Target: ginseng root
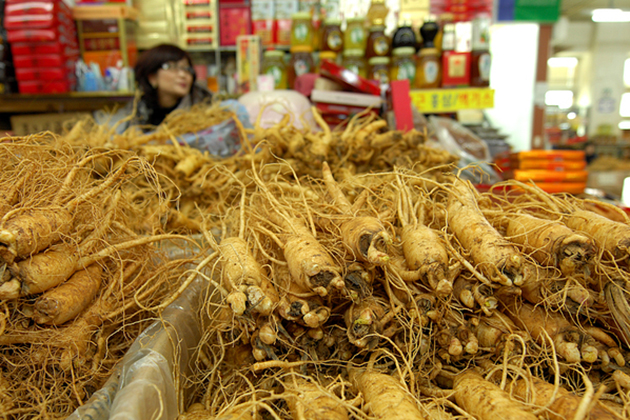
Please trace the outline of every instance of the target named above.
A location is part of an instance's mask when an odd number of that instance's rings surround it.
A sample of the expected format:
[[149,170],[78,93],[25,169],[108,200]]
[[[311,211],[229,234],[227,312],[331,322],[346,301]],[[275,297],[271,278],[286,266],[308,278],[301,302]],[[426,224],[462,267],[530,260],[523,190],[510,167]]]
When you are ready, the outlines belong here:
[[456,376],[454,380],[453,389],[455,393],[455,400],[459,406],[479,420],[537,420],[537,416],[530,412],[526,411],[525,406],[518,402],[511,400],[508,394],[496,385],[486,380],[476,372],[470,370]]
[[423,420],[424,418],[418,407],[418,403],[416,400],[403,385],[392,376],[380,373],[372,369],[363,371],[356,369],[351,369],[349,372],[350,379],[353,384],[363,395],[369,411],[376,419],[383,420]]
[[483,215],[478,206],[473,187],[467,182],[456,178],[453,182],[447,206],[448,222],[450,227],[462,245],[471,255],[474,262],[481,271],[485,275],[492,281],[507,285],[520,285],[525,282],[524,273],[525,260],[514,245],[499,234],[486,219]]

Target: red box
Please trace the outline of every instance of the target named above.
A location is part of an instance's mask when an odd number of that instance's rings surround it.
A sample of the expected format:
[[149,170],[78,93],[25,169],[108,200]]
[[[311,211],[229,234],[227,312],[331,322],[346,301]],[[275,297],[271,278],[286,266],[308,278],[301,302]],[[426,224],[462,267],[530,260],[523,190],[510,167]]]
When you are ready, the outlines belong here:
[[50,81],[37,80],[33,81],[18,82],[19,91],[23,94],[52,93],[64,93],[72,91],[74,87],[74,82],[67,80],[60,80]]
[[366,79],[328,60],[325,60],[320,63],[320,74],[325,77],[341,84],[353,91],[371,94],[379,96],[381,93],[380,86],[377,82]]
[[74,25],[74,23],[70,9],[60,0],[55,1],[51,0],[46,1],[40,0],[38,1],[27,0],[7,3],[5,7],[5,15],[4,26],[8,29],[18,29],[22,28],[26,29],[49,28],[59,25]]
[[74,80],[75,77],[74,72],[74,63],[70,63],[64,67],[47,67],[43,68],[39,67],[31,68],[16,68],[16,77],[19,82],[38,80]]
[[43,29],[17,29],[7,31],[7,41],[10,43],[19,42],[17,43],[24,42],[28,43],[35,42],[56,42],[68,45],[78,45],[76,29],[65,25],[59,25],[53,28]]
[[261,40],[261,44],[264,46],[270,46],[274,45],[275,41],[275,34],[274,21],[271,19],[267,19],[263,20],[253,20],[253,34],[260,36]]
[[[322,115],[334,115],[338,116],[340,115],[351,116],[365,111],[369,108],[351,106],[345,105],[337,104],[315,103],[315,105]],[[372,107],[368,113],[378,114],[378,111]]]
[[78,46],[70,46],[55,42],[36,42],[32,43],[13,43],[10,45],[13,56],[28,55],[58,54],[73,55],[78,54]]
[[411,105],[411,100],[409,95],[410,91],[410,84],[408,79],[401,80],[396,80],[391,82],[390,87],[392,109],[394,113],[396,121],[396,130],[408,131],[414,128],[413,119],[413,115]]
[[13,61],[16,68],[50,67],[62,67],[68,65],[68,62],[74,62],[78,59],[78,55],[68,56],[64,54],[49,54],[45,55],[31,55],[13,56]]
[[228,7],[220,7],[219,13],[220,15],[220,44],[224,46],[229,45],[236,45],[236,38],[240,35],[252,35],[251,20],[251,14],[249,6],[230,6]]
[[275,36],[274,41],[276,45],[287,46],[291,46],[291,33],[292,19],[278,19],[274,21],[274,30]]
[[444,51],[442,55],[442,86],[446,87],[470,86],[470,68],[471,52],[464,52]]

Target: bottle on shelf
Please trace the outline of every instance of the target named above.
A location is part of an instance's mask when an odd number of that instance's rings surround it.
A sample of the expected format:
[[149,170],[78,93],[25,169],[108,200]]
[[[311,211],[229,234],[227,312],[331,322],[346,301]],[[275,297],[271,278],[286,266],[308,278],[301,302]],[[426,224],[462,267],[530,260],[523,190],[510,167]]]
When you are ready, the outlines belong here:
[[468,85],[470,81],[470,76],[469,61],[470,53],[463,53],[455,51],[456,42],[455,23],[448,23],[444,25],[442,43],[442,87],[455,87]]
[[385,3],[385,0],[372,0],[366,16],[367,24],[371,26],[376,23],[376,20],[380,19],[383,23],[387,17],[389,10]]
[[342,66],[348,70],[362,77],[367,78],[367,68],[364,56],[364,51],[360,49],[354,49],[350,50],[345,50],[344,53],[343,62]]
[[287,89],[287,71],[284,59],[284,51],[270,50],[264,53],[261,71],[262,74],[272,75],[274,82],[274,89],[278,90],[283,89]]
[[473,20],[472,35],[471,74],[471,86],[480,87],[485,87],[489,86],[490,77],[491,61],[489,38],[490,36],[490,18],[486,16],[478,16]]
[[416,81],[416,87],[421,89],[428,88],[436,88],[440,86],[441,69],[438,51],[435,45],[435,38],[439,30],[437,23],[431,17],[424,22],[419,31],[422,37],[423,43],[423,47],[420,51],[417,62]]
[[417,42],[415,33],[410,20],[405,20],[403,19],[400,23],[392,38],[392,43],[391,45],[392,51],[398,48],[409,47],[413,47],[415,52]]
[[291,46],[308,46],[312,48],[313,42],[313,28],[311,16],[310,12],[299,12],[292,15],[291,40]]
[[390,80],[401,80],[405,79],[409,80],[410,88],[415,86],[416,71],[415,48],[410,46],[408,47],[401,47],[397,48],[392,51],[392,64],[390,70]]
[[287,84],[289,89],[293,89],[296,78],[304,74],[312,72],[314,67],[313,57],[312,56],[313,50],[311,46],[303,45],[298,46],[294,46],[290,48],[291,58],[287,70]]
[[347,19],[347,23],[346,30],[344,34],[344,50],[352,50],[357,49],[365,51],[366,45],[366,38],[364,26],[365,18],[356,17]]
[[373,21],[373,25],[369,29],[369,34],[366,45],[366,57],[368,60],[373,57],[390,56],[390,40],[385,34],[385,27],[383,19],[378,18]]
[[390,77],[390,61],[391,61],[389,57],[373,57],[369,59],[368,74],[369,79],[378,81],[381,85],[389,83]]
[[331,51],[337,53],[341,52],[343,49],[343,34],[341,30],[341,19],[330,18],[325,20],[322,32],[321,43],[320,51]]

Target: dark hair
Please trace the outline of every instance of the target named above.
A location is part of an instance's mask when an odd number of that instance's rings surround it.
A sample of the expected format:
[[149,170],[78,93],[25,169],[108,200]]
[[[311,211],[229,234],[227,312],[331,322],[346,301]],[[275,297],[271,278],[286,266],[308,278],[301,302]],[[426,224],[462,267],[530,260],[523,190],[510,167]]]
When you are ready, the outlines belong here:
[[[188,53],[175,45],[167,44],[161,44],[142,53],[137,61],[134,69],[135,79],[139,88],[143,93],[143,99],[152,106],[157,106],[158,103],[157,90],[150,85],[149,77],[158,71],[164,63],[181,61],[179,60],[186,58],[190,66],[192,66],[192,59]],[[191,85],[191,93],[195,83],[197,75],[193,74],[193,81]]]

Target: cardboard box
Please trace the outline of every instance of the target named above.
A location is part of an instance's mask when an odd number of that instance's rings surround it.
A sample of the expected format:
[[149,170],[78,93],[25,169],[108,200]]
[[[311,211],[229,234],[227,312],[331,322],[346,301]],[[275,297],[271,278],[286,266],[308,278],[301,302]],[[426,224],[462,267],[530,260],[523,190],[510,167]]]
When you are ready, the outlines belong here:
[[11,117],[11,125],[15,136],[22,136],[46,131],[50,131],[57,134],[61,134],[63,130],[63,125],[65,122],[73,119],[77,120],[90,114],[86,112],[77,112],[73,113],[61,113],[39,114],[17,115]]

